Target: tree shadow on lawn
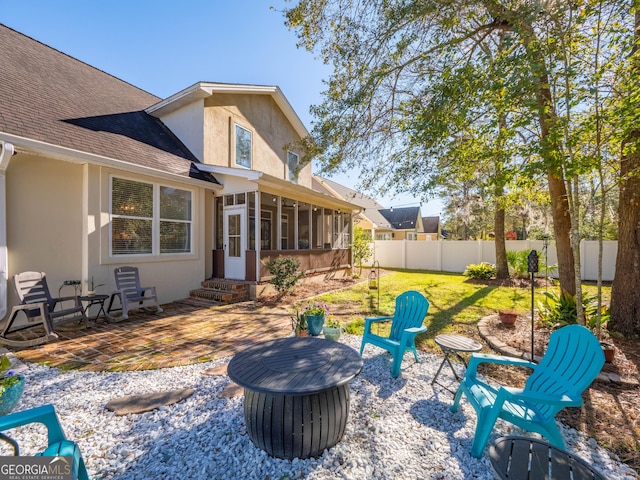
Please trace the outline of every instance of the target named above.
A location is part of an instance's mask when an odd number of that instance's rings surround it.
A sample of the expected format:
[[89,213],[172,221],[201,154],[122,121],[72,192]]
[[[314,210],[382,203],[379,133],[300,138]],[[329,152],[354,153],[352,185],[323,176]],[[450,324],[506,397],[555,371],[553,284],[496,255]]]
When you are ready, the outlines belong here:
[[[481,299],[487,297],[496,287],[483,287],[475,292],[471,295],[461,299],[455,304],[447,308],[443,308],[440,304],[437,296],[430,297],[429,292],[426,288],[424,292],[432,307],[427,315],[428,325],[428,329],[425,335],[430,338],[434,337],[442,331],[446,326],[454,324],[454,318],[464,310],[473,306]],[[433,308],[437,309],[436,313],[431,314]],[[473,324],[480,320],[480,315]]]

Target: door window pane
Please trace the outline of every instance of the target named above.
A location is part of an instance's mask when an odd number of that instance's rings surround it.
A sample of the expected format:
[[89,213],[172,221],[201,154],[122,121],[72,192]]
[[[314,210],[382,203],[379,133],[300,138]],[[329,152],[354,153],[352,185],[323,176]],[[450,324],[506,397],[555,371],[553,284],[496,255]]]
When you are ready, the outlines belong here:
[[241,257],[241,223],[241,214],[234,214],[228,216],[228,238],[229,244],[228,248],[230,257]]

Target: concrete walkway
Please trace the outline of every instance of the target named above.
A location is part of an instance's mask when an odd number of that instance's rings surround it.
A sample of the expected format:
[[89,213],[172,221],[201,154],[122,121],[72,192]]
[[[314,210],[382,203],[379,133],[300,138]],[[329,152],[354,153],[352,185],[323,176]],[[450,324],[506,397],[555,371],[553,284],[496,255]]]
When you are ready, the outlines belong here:
[[21,361],[40,363],[64,369],[77,369],[87,371],[127,371],[151,369],[199,363],[233,355],[252,343],[287,336],[291,330],[289,314],[284,307],[257,307],[254,302],[226,305],[210,306],[194,303],[188,300],[163,305],[164,311],[160,314],[140,312],[130,313],[129,319],[118,323],[108,323],[101,319],[91,322],[87,329],[56,330],[60,337],[57,341],[36,347],[20,350],[12,349]]

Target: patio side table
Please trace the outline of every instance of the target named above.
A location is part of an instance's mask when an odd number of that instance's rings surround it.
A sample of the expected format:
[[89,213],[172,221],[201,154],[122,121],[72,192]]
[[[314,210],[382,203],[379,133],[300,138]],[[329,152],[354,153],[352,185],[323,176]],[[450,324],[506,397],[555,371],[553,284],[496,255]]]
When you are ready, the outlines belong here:
[[563,480],[567,479],[580,480],[604,480],[604,477],[597,472],[583,460],[565,451],[550,445],[545,441],[533,438],[517,436],[505,436],[497,439],[490,449],[489,455],[492,467],[500,479],[507,480]]
[[460,379],[450,360],[450,355],[453,355],[461,361],[466,367],[468,362],[459,354],[462,352],[478,352],[482,349],[482,345],[478,342],[472,339],[463,336],[451,334],[442,334],[436,336],[434,339],[435,343],[440,347],[444,355],[442,362],[438,370],[431,383],[431,385],[437,383],[437,379],[445,363],[448,363],[457,381],[461,380]]
[[274,457],[290,459],[315,457],[340,441],[346,428],[350,400],[348,382],[360,373],[364,364],[356,350],[340,343],[317,338],[288,337],[254,345],[234,356],[227,368],[229,378],[244,388],[244,415],[249,437],[255,445]]
[[109,317],[108,317],[104,307],[105,302],[109,297],[109,295],[94,295],[90,296],[80,296],[79,299],[83,302],[88,302],[84,310],[85,314],[88,319],[88,312],[91,306],[95,305],[99,305],[99,309],[97,314],[95,318],[97,320],[102,312],[104,320],[108,321]]

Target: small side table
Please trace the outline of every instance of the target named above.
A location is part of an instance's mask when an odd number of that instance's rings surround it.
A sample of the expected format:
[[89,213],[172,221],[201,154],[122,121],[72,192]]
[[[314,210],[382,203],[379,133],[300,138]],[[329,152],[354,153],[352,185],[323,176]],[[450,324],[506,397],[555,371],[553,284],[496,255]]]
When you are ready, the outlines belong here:
[[[436,336],[434,339],[435,343],[440,347],[444,355],[443,360],[438,370],[431,383],[431,385],[437,383],[437,379],[445,363],[448,363],[457,381],[461,380],[460,379],[450,360],[450,355],[454,355],[458,359],[467,367],[467,361],[459,354],[463,352],[478,352],[482,349],[482,345],[478,342],[472,339],[463,336],[451,334],[442,334]],[[438,383],[438,384],[449,390],[448,388]]]
[[542,440],[527,437],[515,436],[505,436],[497,439],[490,449],[489,456],[492,467],[500,479],[519,480],[562,480],[566,479],[583,480],[604,480],[604,477],[597,472],[583,460]]
[[90,296],[80,296],[79,299],[83,302],[88,302],[84,310],[85,314],[88,317],[87,313],[92,305],[99,305],[100,307],[97,314],[95,318],[97,320],[102,312],[104,320],[107,321],[110,319],[106,312],[104,305],[105,301],[109,298],[109,295],[94,295]]

